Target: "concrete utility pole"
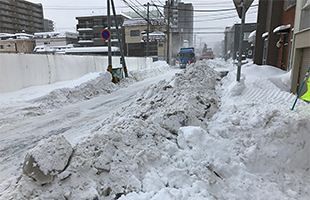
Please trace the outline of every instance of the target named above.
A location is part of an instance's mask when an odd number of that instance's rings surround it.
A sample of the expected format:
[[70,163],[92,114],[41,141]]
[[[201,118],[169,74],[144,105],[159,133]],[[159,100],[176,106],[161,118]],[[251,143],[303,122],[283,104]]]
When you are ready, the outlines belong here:
[[168,7],[167,10],[168,19],[167,20],[167,57],[166,61],[169,65],[170,63],[170,8],[171,4],[170,0],[168,0],[167,3],[168,4],[167,7]]
[[114,0],[111,0],[113,14],[114,16],[114,20],[116,28],[117,35],[118,39],[119,45],[121,56],[121,62],[124,72],[126,78],[128,77],[128,73],[125,59],[124,55],[123,44],[121,38],[121,36],[120,31],[118,25],[119,27],[119,24],[117,20],[116,11],[115,7]]
[[149,6],[150,8],[150,4],[148,1],[147,6],[147,44],[146,53],[146,57],[148,57],[150,53],[149,52],[150,47],[149,40],[150,24],[150,13]]
[[242,59],[242,47],[243,43],[244,33],[243,29],[245,21],[245,16],[246,10],[244,4],[244,2],[245,1],[241,0],[241,4],[240,5],[242,10],[242,14],[240,30],[239,47],[238,53],[239,51],[238,62],[237,77],[237,81],[240,82],[241,73]]
[[[111,44],[111,36],[108,40],[108,68],[110,67],[111,69],[112,65],[112,59]],[[107,0],[107,12],[108,28],[109,32],[111,29],[111,18],[110,14],[111,16],[110,11],[110,0]]]

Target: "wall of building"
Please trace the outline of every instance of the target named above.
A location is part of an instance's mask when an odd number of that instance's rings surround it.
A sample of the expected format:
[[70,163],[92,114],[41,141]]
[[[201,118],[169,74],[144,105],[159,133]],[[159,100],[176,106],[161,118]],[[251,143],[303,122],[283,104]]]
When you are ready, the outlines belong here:
[[310,25],[309,21],[310,11],[310,7],[305,8],[306,0],[297,0],[296,3],[295,28],[294,26],[294,37],[292,55],[292,64],[291,87],[291,91],[296,93],[303,80],[305,76],[306,72],[310,66]]
[[27,1],[21,0],[0,0],[0,32],[5,33],[16,33],[24,31],[28,33],[40,32],[43,31],[43,9],[41,4],[32,3]]
[[[139,26],[126,26],[125,29],[125,43],[141,43],[142,37],[142,36],[141,32],[146,30],[147,28],[147,26],[146,25],[143,25]],[[140,35],[134,36],[131,35],[131,31],[139,31],[140,33]]]
[[[70,80],[78,78],[90,72],[106,71],[108,64],[107,57],[97,56],[86,56],[52,55],[17,54],[0,54],[0,92],[7,92],[14,91],[31,86],[49,84],[60,81]],[[152,58],[132,58],[126,58],[126,62],[128,71],[139,70],[152,66]],[[113,67],[116,68],[121,67],[120,61],[120,57],[113,57]]]
[[35,46],[35,44],[34,40],[28,40],[30,39],[25,40],[21,40],[20,39],[16,40],[0,40],[0,52],[3,53],[32,53]]

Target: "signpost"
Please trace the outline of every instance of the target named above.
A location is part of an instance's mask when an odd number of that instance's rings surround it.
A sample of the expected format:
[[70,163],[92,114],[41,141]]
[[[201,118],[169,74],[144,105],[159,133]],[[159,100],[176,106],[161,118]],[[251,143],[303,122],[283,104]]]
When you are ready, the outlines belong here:
[[233,0],[234,3],[237,11],[238,13],[239,18],[241,19],[240,34],[238,56],[238,62],[237,77],[237,81],[240,82],[241,71],[242,59],[242,46],[244,35],[243,29],[245,22],[245,16],[247,11],[253,2],[255,0]]
[[107,29],[105,29],[101,31],[101,36],[104,41],[105,41],[109,40],[111,36],[111,32]]

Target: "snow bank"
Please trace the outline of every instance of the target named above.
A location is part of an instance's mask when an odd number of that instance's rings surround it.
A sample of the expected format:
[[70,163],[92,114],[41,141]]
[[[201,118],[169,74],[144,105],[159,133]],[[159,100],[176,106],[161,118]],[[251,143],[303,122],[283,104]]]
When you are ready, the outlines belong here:
[[[152,86],[137,96],[137,100],[129,107],[125,108],[113,117],[104,121],[101,126],[97,127],[97,133],[76,147],[70,163],[66,170],[57,176],[52,183],[42,187],[37,185],[30,179],[23,176],[12,192],[6,193],[7,197],[14,197],[18,199],[44,198],[65,199],[116,199],[126,194],[138,192],[152,193],[159,198],[167,197],[173,188],[185,187],[190,188],[192,184],[191,171],[187,171],[182,161],[187,156],[178,146],[177,139],[180,127],[190,125],[208,126],[207,121],[216,111],[218,106],[218,98],[215,92],[215,87],[220,76],[208,66],[196,64],[191,66],[184,72],[177,75],[173,81],[160,83]],[[194,133],[189,137],[183,134],[186,143],[192,144],[200,137]],[[206,132],[196,131],[205,136]],[[179,162],[175,163],[176,158]]]
[[112,78],[111,74],[107,72],[103,73],[101,73],[97,78],[87,82],[83,83],[80,85],[73,88],[65,88],[57,89],[42,97],[32,100],[35,103],[39,103],[41,108],[43,107],[52,108],[63,106],[69,103],[74,103],[83,100],[87,100],[99,95],[111,93],[112,91],[116,90],[117,87],[111,82]]

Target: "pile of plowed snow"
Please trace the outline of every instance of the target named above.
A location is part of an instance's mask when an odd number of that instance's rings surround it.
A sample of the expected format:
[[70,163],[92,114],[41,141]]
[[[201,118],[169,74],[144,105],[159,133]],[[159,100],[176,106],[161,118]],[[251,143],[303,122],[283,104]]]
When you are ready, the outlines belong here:
[[74,87],[67,87],[54,90],[46,95],[35,99],[30,102],[37,104],[38,109],[49,109],[58,108],[68,104],[70,104],[85,100],[88,100],[100,95],[108,94],[120,88],[125,87],[132,83],[136,81],[140,81],[150,77],[157,76],[158,74],[166,72],[172,68],[165,62],[159,61],[153,63],[150,67],[143,70],[129,72],[129,78],[123,79],[119,84],[115,84],[111,82],[112,78],[110,73],[106,72],[101,73],[99,76],[93,79]]
[[[208,120],[218,109],[218,97],[215,93],[215,87],[219,79],[219,74],[206,65],[196,64],[176,76],[171,82],[161,82],[146,89],[144,93],[137,95],[137,101],[97,127],[97,133],[75,147],[70,162],[64,171],[54,174],[47,175],[53,175],[54,180],[50,183],[42,185],[25,175],[12,187],[5,192],[4,198],[23,199],[109,199],[118,198],[131,192],[149,192],[154,193],[162,188],[176,188],[183,185],[187,187],[194,183],[197,178],[191,179],[193,171],[188,169],[193,167],[186,163],[182,163],[187,156],[187,150],[191,152],[195,142],[201,140],[197,136],[208,135],[201,129],[190,138],[179,131],[180,126],[198,125],[207,128]],[[208,167],[203,169],[208,172]],[[205,178],[208,174],[202,174]],[[183,138],[179,138],[183,134]]]

